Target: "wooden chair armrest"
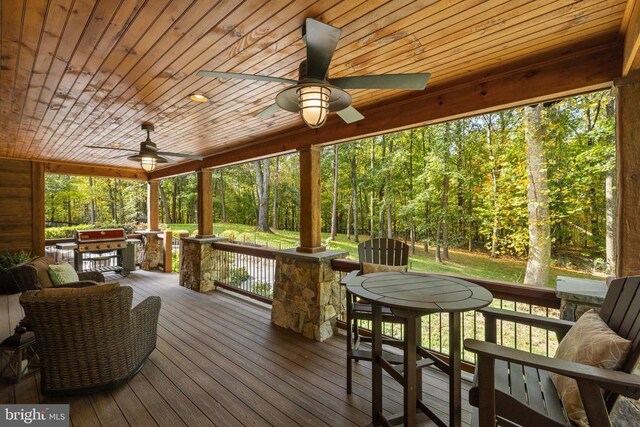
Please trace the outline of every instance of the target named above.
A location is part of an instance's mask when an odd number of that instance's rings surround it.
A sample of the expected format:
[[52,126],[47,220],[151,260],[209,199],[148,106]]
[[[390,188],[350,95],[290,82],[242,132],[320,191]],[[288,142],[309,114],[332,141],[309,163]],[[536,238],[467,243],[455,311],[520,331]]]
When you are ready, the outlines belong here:
[[506,347],[493,343],[470,339],[465,339],[464,344],[465,349],[486,357],[520,364],[556,373],[579,380],[586,380],[599,385],[603,389],[610,390],[634,399],[640,398],[640,376],[618,371],[613,371],[573,362],[534,354]]
[[356,276],[360,275],[360,271],[359,270],[355,270],[350,272],[340,281],[341,286],[342,285],[345,285]]
[[575,322],[552,318],[545,317],[536,315],[489,307],[486,307],[478,310],[485,317],[487,325],[486,332],[485,341],[496,342],[495,336],[491,338],[490,334],[495,333],[496,323],[498,319],[545,329],[556,333],[560,341],[563,338]]

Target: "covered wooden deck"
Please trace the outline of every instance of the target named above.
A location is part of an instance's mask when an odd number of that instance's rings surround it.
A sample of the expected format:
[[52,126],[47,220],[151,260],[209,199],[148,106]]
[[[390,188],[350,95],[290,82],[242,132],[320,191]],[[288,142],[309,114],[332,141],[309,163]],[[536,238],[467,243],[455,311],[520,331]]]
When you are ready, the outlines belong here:
[[[122,425],[145,426],[208,426],[263,425],[350,426],[370,424],[370,367],[368,363],[359,363],[354,369],[354,393],[349,397],[345,391],[345,340],[339,335],[320,344],[270,324],[270,309],[224,292],[200,294],[178,286],[178,275],[138,271],[124,279],[109,277],[134,288],[134,301],[139,301],[150,295],[160,295],[162,299],[157,348],[139,373],[127,384],[112,391],[88,396],[52,399],[39,395],[39,375],[30,376],[17,385],[1,384],[0,389],[0,403],[69,403],[71,407],[71,421],[74,426],[118,426]],[[443,374],[425,369],[425,399],[435,412],[444,415],[448,410],[446,399],[447,382]],[[23,315],[16,295],[0,297],[0,331],[5,337]],[[385,381],[385,408],[390,412],[400,411],[402,401],[401,386],[387,377]],[[463,421],[468,425],[471,417],[467,396],[468,383],[463,383]],[[420,425],[434,425],[429,420]]]

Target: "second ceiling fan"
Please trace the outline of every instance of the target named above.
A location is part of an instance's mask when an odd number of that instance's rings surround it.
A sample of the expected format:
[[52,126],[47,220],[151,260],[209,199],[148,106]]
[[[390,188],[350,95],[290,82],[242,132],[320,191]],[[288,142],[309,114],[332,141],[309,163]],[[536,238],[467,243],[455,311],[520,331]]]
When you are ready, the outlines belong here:
[[351,106],[351,97],[344,89],[381,89],[424,90],[430,75],[429,73],[395,74],[372,75],[329,78],[327,72],[341,34],[340,29],[308,17],[303,26],[303,40],[306,44],[306,59],[300,63],[298,80],[258,75],[200,70],[197,74],[202,77],[227,78],[275,82],[291,85],[276,95],[274,104],[257,114],[258,117],[269,117],[281,109],[300,114],[306,124],[312,128],[321,127],[325,122],[329,112],[336,112],[347,124],[361,120],[365,117]]

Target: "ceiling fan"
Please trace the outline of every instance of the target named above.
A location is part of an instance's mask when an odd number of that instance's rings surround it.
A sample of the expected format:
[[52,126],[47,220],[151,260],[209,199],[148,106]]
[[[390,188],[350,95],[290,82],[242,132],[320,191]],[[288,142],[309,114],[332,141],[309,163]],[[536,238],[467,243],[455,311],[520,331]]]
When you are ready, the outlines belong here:
[[306,124],[312,128],[321,127],[325,122],[329,112],[336,112],[347,124],[361,120],[365,117],[351,106],[351,97],[344,89],[389,89],[424,90],[431,74],[427,73],[371,75],[328,78],[328,69],[341,33],[340,29],[308,17],[302,29],[303,40],[307,47],[307,58],[300,63],[298,80],[258,75],[200,70],[197,74],[202,77],[229,78],[275,82],[291,85],[276,95],[275,103],[257,114],[258,117],[269,117],[281,109],[288,111],[299,113]]
[[123,148],[116,146],[102,146],[86,145],[87,148],[92,148],[114,150],[133,152],[138,154],[130,155],[128,154],[114,157],[119,158],[125,157],[129,160],[139,162],[142,168],[147,172],[152,172],[158,163],[175,163],[175,161],[167,157],[186,158],[196,160],[202,160],[203,156],[168,152],[162,151],[158,151],[156,144],[150,140],[150,132],[154,131],[154,126],[149,123],[143,123],[140,128],[147,132],[147,139],[140,144],[140,149],[138,150]]

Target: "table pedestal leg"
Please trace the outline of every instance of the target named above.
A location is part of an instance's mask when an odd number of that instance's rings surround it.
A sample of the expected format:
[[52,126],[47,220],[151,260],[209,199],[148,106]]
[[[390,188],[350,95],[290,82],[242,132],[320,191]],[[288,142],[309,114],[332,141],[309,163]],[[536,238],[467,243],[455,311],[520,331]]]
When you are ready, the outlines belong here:
[[409,317],[406,322],[405,339],[404,364],[404,377],[405,381],[404,388],[404,426],[416,426],[417,397],[417,374],[416,361],[417,357],[416,338],[417,330],[415,317]]
[[[415,318],[415,323],[417,331],[416,334],[416,346],[413,351],[416,352],[418,360],[422,359],[418,352],[418,347],[422,345],[422,316]],[[423,388],[422,373],[422,369],[418,369],[416,375],[416,394],[418,400],[422,400],[423,396],[422,394]]]
[[450,395],[449,400],[450,422],[450,427],[461,427],[461,355],[460,332],[460,313],[453,312],[449,314],[449,353],[450,357],[449,364],[449,381]]
[[373,409],[372,418],[372,422],[374,426],[381,424],[381,416],[383,411],[382,404],[382,389],[383,385],[382,380],[382,367],[379,360],[382,356],[382,309],[380,305],[376,304],[372,304],[373,323],[372,356],[372,405]]

